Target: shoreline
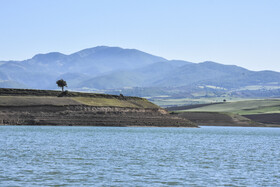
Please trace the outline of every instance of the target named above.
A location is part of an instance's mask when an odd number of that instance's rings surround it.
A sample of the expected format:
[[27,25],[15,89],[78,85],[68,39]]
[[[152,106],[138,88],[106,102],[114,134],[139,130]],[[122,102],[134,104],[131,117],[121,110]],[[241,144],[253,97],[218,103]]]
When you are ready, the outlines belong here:
[[[195,123],[199,126],[219,126],[240,127],[276,127],[276,128],[280,127],[280,119],[279,122],[278,124],[276,120],[272,124],[269,120],[266,121],[261,117],[265,114],[257,115],[246,116],[242,116],[235,114],[231,114],[216,112],[183,112],[174,114],[173,115],[188,119],[191,121]],[[276,114],[277,117],[280,118],[280,114]],[[272,115],[274,114],[269,114]]]
[[90,93],[68,92],[63,97],[59,97],[62,92],[49,90],[5,89],[0,89],[0,125],[37,125],[60,126],[117,126],[121,127],[128,126],[181,127],[197,127],[197,125],[187,119],[171,115],[164,109],[150,102],[146,99],[137,97],[128,97],[121,95],[92,94]]

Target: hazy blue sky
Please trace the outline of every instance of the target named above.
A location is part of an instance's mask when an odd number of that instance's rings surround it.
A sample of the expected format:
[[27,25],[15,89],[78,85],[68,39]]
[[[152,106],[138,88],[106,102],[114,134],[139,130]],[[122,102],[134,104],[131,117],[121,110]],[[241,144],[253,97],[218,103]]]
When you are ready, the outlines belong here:
[[0,0],[0,60],[8,60],[12,59],[19,60],[30,58],[36,54],[56,51],[69,54],[82,49],[101,45],[118,46],[125,48],[134,48],[169,59],[180,59],[195,62],[200,62],[210,60],[225,64],[234,64],[254,70],[270,69],[280,71],[280,0],[74,0]]

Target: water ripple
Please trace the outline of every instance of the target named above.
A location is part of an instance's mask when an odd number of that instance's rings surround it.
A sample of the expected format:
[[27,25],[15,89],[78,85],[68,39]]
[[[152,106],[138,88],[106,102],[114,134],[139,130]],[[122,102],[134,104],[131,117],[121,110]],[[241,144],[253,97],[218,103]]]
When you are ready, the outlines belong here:
[[0,126],[0,186],[134,186],[277,186],[280,182],[280,152],[279,148],[280,134],[280,129],[266,128],[241,128],[207,127],[197,129],[175,128],[134,128],[94,127],[72,127]]

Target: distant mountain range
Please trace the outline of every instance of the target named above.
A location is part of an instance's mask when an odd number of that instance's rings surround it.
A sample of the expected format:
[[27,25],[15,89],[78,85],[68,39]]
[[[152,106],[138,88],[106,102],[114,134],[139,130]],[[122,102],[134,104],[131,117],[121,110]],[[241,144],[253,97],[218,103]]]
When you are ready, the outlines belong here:
[[251,71],[244,68],[233,65],[225,65],[209,61],[200,63],[193,63],[185,61],[175,60],[170,60],[133,49],[124,49],[117,47],[101,46],[87,49],[68,55],[63,54],[56,52],[44,54],[37,54],[33,58],[22,61],[0,61],[0,87],[9,88],[57,89],[55,82],[61,78],[67,81],[69,89],[74,90],[82,90],[112,92],[130,90],[130,95],[144,96],[147,95],[154,95],[170,93],[175,95],[181,92],[186,94],[186,90],[193,90],[204,89],[215,91],[230,91],[245,90],[254,87],[260,88],[264,87],[273,89],[280,87],[280,73],[272,71]]

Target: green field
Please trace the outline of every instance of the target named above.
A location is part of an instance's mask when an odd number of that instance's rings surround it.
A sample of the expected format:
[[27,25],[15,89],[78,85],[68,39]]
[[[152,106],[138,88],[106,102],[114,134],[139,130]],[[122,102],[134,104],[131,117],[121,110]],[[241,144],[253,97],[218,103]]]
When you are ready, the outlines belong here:
[[224,112],[237,114],[242,115],[256,114],[273,113],[280,113],[280,99],[264,99],[262,100],[248,100],[232,102],[227,102],[219,104],[215,104],[207,106],[185,110],[179,111],[181,112],[185,111],[192,112]]

